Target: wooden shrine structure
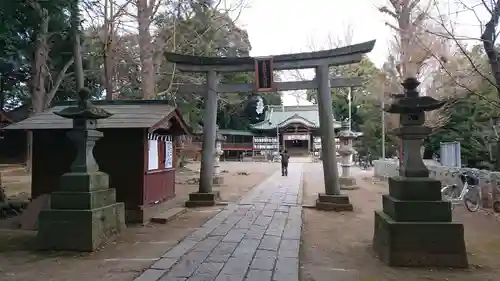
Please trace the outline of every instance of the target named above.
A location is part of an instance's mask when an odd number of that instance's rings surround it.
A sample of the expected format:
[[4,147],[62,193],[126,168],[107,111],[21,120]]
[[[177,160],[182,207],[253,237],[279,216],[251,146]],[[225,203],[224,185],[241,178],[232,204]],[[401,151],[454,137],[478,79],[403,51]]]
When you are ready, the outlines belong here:
[[[92,103],[114,115],[110,117],[99,121],[97,129],[105,135],[97,141],[93,152],[101,170],[109,175],[110,180],[109,184],[110,188],[116,189],[116,201],[125,203],[126,219],[127,223],[145,223],[160,209],[159,204],[175,197],[175,169],[174,165],[176,158],[173,137],[181,135],[191,135],[191,130],[184,120],[179,110],[169,105],[167,101],[155,100],[119,100],[113,101],[103,100]],[[46,194],[51,194],[60,189],[60,179],[75,158],[76,152],[74,145],[66,135],[72,129],[72,121],[61,117],[55,114],[68,106],[73,106],[76,102],[63,102],[58,105],[27,119],[6,127],[6,131],[33,131],[32,175],[31,194],[33,198]]]

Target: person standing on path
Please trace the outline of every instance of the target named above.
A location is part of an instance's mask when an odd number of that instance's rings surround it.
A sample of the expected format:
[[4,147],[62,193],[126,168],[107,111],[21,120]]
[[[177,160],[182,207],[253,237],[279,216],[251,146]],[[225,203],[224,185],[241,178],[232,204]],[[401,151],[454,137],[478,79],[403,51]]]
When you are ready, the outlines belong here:
[[287,150],[283,150],[281,154],[281,166],[282,176],[287,176],[288,174],[288,165],[290,156],[288,155]]

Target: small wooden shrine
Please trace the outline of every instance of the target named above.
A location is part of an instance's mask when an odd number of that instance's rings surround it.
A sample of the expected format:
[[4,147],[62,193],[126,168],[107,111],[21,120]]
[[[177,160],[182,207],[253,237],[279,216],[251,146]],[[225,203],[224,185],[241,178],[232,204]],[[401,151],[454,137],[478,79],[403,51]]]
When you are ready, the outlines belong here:
[[[165,101],[132,100],[128,101],[92,101],[95,105],[111,113],[110,117],[99,121],[96,128],[105,135],[96,142],[94,154],[101,171],[107,173],[110,179],[109,187],[116,189],[116,201],[125,203],[126,215],[126,222],[140,223],[150,219],[155,213],[159,204],[175,196],[175,146],[173,138],[178,135],[190,134],[190,130],[184,121],[178,109],[168,105]],[[44,112],[4,128],[8,130],[29,130],[33,132],[32,184],[31,190],[33,198],[50,193],[57,190],[60,177],[65,173],[69,172],[69,168],[76,155],[76,151],[73,142],[65,135],[72,127],[72,121],[54,114],[72,103],[68,103],[63,106],[56,106]]]

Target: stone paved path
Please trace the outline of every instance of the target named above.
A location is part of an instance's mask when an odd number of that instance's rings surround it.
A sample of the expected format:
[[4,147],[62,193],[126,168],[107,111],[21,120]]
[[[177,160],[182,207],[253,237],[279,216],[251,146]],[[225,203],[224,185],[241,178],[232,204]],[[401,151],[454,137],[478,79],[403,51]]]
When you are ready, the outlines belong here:
[[231,204],[196,231],[163,255],[148,269],[133,281],[298,281],[299,253],[302,222],[301,196],[302,164],[298,163],[290,163],[288,177],[282,177],[279,171],[255,188],[238,203]]

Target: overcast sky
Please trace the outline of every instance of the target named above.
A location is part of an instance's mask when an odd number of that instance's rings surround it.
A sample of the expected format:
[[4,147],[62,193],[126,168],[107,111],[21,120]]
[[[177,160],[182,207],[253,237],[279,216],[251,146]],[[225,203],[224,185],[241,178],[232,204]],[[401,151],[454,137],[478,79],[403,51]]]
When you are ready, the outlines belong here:
[[[311,51],[311,48],[318,49],[328,49],[329,38],[345,37],[345,32],[348,26],[353,30],[352,44],[377,39],[374,50],[369,54],[370,59],[379,67],[384,62],[388,54],[388,43],[391,38],[391,29],[384,24],[389,18],[381,13],[376,8],[385,4],[387,0],[252,0],[248,0],[249,4],[238,19],[237,23],[248,31],[252,48],[251,56],[262,56],[298,52]],[[478,22],[472,13],[461,13],[459,20],[461,33],[477,34]],[[295,105],[297,101],[295,96],[285,92],[284,97],[284,105]],[[312,79],[313,72],[309,71],[304,74]],[[464,3],[470,2],[478,3],[479,0],[463,0]],[[438,3],[453,3],[453,1],[443,0]],[[301,101],[301,104],[307,104],[307,101]],[[284,80],[290,80],[289,76]]]
[[[378,65],[382,64],[387,54],[387,42],[390,35],[388,29],[384,23],[384,17],[376,9],[384,0],[250,0],[248,8],[243,11],[237,23],[248,31],[252,48],[251,56],[261,56],[310,51],[314,49],[322,49],[329,48],[329,38],[345,38],[345,31],[350,27],[353,31],[353,43],[357,43],[377,39],[375,49],[368,55]],[[296,105],[296,97],[286,92],[284,98],[285,105]],[[314,74],[310,71],[303,74],[309,77]]]

